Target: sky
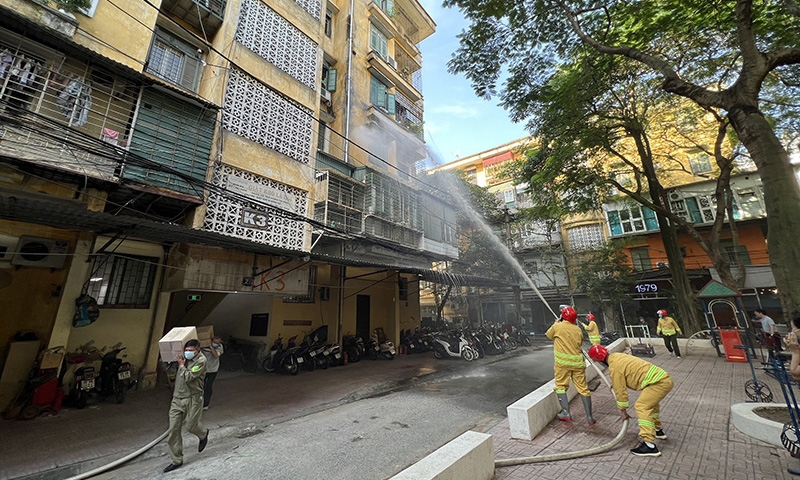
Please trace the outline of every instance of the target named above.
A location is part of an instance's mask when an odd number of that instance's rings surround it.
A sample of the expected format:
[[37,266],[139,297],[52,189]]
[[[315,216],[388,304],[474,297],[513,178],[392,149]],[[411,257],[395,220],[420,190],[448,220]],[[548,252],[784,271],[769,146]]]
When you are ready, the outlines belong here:
[[457,9],[441,7],[441,0],[419,0],[437,25],[435,33],[420,43],[423,61],[422,83],[424,100],[424,120],[425,140],[434,157],[434,161],[447,163],[459,158],[463,158],[527,136],[524,123],[516,124],[510,121],[507,111],[498,105],[498,97],[487,100],[477,97],[472,89],[468,80],[462,75],[455,76],[448,73],[446,65],[458,47],[457,35],[469,24]]

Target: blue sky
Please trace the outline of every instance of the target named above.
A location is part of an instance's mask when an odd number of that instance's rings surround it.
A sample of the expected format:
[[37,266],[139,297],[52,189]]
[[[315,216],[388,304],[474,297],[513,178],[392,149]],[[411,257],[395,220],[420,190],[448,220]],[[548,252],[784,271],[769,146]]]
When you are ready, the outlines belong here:
[[468,25],[459,10],[441,7],[441,0],[419,0],[422,5],[437,24],[436,32],[420,44],[423,60],[424,127],[426,144],[443,163],[466,157],[527,136],[524,125],[511,123],[506,111],[497,105],[498,98],[487,100],[477,97],[463,75],[455,76],[448,73],[446,65],[459,45],[456,36]]

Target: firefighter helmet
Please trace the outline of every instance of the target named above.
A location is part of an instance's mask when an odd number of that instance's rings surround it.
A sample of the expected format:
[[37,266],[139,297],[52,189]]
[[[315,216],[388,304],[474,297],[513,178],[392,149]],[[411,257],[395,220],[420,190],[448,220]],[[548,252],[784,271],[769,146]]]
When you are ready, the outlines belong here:
[[568,306],[561,311],[561,318],[575,325],[577,318],[577,313],[574,308]]
[[589,350],[589,357],[594,361],[605,361],[608,357],[609,353],[605,346],[599,345],[593,345]]
[[657,314],[659,318],[663,318],[668,316],[668,312],[664,309],[661,309],[657,311]]
[[588,313],[586,317],[588,321],[595,321],[595,317],[592,313]]

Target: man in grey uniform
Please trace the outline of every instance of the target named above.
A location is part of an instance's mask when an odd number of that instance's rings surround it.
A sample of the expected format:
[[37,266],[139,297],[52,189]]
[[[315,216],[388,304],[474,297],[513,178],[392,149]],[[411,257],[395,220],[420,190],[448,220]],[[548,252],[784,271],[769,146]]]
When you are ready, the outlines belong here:
[[183,462],[183,445],[181,429],[184,421],[189,432],[195,435],[200,439],[198,450],[201,453],[207,444],[209,431],[202,424],[204,382],[206,371],[206,358],[200,351],[200,344],[198,340],[193,339],[186,342],[183,355],[177,357],[178,367],[172,401],[169,412],[169,427],[168,442],[172,463],[165,468],[163,472],[169,472],[181,466]]

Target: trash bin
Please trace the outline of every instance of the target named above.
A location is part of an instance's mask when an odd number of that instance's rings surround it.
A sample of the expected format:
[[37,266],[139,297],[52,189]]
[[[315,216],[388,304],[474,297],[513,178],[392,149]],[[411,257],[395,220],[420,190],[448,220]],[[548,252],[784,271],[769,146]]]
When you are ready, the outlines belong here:
[[742,345],[743,343],[737,329],[735,328],[719,328],[719,333],[721,338],[727,362],[748,362],[745,349],[734,348],[738,345]]

